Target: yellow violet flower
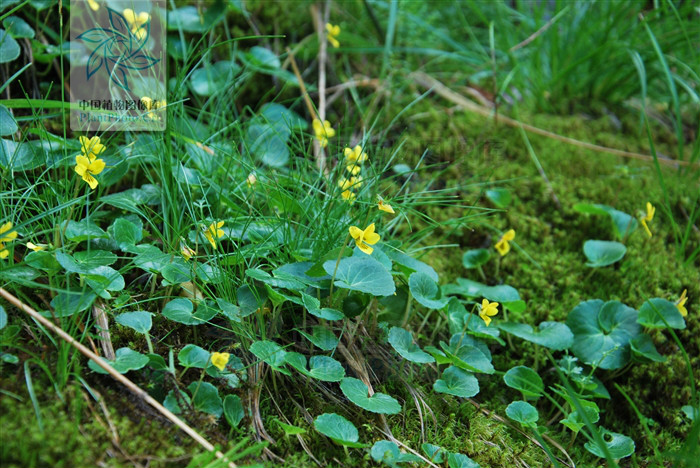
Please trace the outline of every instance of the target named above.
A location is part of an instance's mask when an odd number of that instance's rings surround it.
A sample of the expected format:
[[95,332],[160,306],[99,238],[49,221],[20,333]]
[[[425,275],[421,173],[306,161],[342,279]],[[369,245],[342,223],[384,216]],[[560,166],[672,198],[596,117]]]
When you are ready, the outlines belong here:
[[88,138],[84,136],[80,136],[79,141],[81,145],[81,149],[82,155],[88,158],[92,162],[96,159],[98,155],[102,153],[105,149],[104,145],[100,143],[100,138],[96,136],[88,139]]
[[131,26],[131,31],[139,40],[143,40],[147,33],[145,28],[141,27],[150,20],[150,15],[146,12],[142,12],[137,15],[132,9],[126,8],[128,9],[123,10],[123,15],[126,20]]
[[346,169],[351,175],[355,176],[359,174],[361,170],[360,166],[353,162],[349,163],[346,167]]
[[510,250],[510,246],[509,242],[515,238],[515,230],[511,229],[502,235],[499,241],[494,245],[495,249],[499,252],[501,256],[505,256]]
[[205,232],[205,236],[210,243],[215,250],[217,247],[215,240],[220,238],[224,235],[224,231],[220,228],[224,226],[224,221],[218,221],[220,222],[213,223],[209,226]]
[[379,199],[378,204],[378,209],[380,210],[391,214],[395,214],[394,210],[390,204],[386,203],[381,199]]
[[36,251],[40,251],[45,250],[46,246],[45,244],[40,244],[38,245],[31,242],[27,242],[26,245],[27,248],[36,252]]
[[82,177],[83,180],[88,183],[91,189],[96,189],[98,182],[93,176],[102,172],[105,167],[105,162],[101,159],[95,159],[91,161],[85,156],[78,155],[76,158],[75,172]]
[[180,252],[184,259],[189,261],[191,257],[196,255],[198,253],[192,249],[185,244],[181,244],[181,248]]
[[87,2],[90,8],[94,11],[95,11],[99,10],[100,6],[98,2],[95,0],[87,0]]
[[349,226],[349,232],[359,249],[370,256],[374,249],[369,245],[374,245],[380,240],[380,236],[375,231],[375,224],[373,223],[363,230],[355,226]]
[[326,120],[322,123],[319,119],[314,119],[312,123],[313,129],[315,133],[316,139],[318,140],[321,147],[324,148],[328,145],[328,139],[335,136],[335,131],[328,120]]
[[490,317],[498,314],[498,310],[499,302],[490,302],[486,299],[483,299],[479,315],[484,321],[487,326],[489,326],[491,321],[492,321]]
[[352,204],[354,201],[356,197],[355,193],[349,190],[344,190],[341,194],[342,198]]
[[161,108],[166,106],[167,102],[164,100],[154,100],[147,96],[141,97],[141,100],[148,112],[148,117],[154,120],[160,120],[160,116],[156,115],[154,111],[156,111]]
[[683,317],[687,317],[688,313],[687,308],[686,310],[685,304],[687,301],[687,289],[684,289],[679,300],[675,303],[676,307],[680,313]]
[[339,187],[344,191],[347,191],[351,186],[352,185],[350,180],[345,178],[346,177],[341,177],[338,182]]
[[0,243],[0,259],[6,259],[9,255],[9,251],[6,249],[4,244],[2,243]]
[[5,243],[11,242],[16,239],[18,235],[16,231],[12,231],[13,226],[13,222],[5,222],[0,228],[0,242]]
[[227,363],[228,363],[230,355],[229,353],[224,353],[214,352],[211,356],[211,363],[221,371],[225,369]]
[[649,237],[652,237],[652,233],[648,227],[647,223],[652,221],[655,213],[655,208],[650,202],[646,202],[646,215],[641,218],[640,221]]
[[368,157],[366,153],[362,151],[362,146],[358,145],[351,149],[347,146],[344,150],[344,154],[349,163],[351,162],[355,163],[360,164],[364,163]]
[[358,189],[362,186],[363,180],[362,176],[358,175],[359,176],[354,176],[350,178],[349,182],[350,182],[352,188]]
[[328,40],[334,48],[338,48],[340,44],[337,38],[340,33],[340,27],[337,25],[333,25],[329,23],[326,23],[327,38]]

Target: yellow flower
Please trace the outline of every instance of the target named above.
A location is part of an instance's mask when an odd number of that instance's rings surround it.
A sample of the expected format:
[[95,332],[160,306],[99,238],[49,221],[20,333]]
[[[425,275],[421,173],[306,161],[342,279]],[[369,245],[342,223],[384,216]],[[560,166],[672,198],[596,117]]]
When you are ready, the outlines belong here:
[[315,133],[316,139],[318,140],[321,147],[324,148],[328,145],[328,139],[335,136],[335,131],[328,120],[326,120],[322,123],[319,119],[314,119],[312,123],[313,129]]
[[360,166],[353,162],[351,163],[350,163],[346,166],[346,170],[352,175],[354,176],[360,173],[361,169],[361,167]]
[[348,163],[352,162],[354,163],[361,164],[365,162],[368,157],[366,153],[362,151],[360,144],[351,149],[347,146],[344,150],[344,154],[348,162]]
[[224,221],[219,221],[211,224],[205,232],[205,236],[215,250],[217,247],[215,240],[220,238],[224,235],[224,231],[220,228],[224,226]]
[[165,107],[167,104],[165,100],[157,100],[155,101],[147,96],[141,97],[141,100],[148,113],[148,117],[154,120],[160,120],[160,116],[156,115],[154,111],[156,111],[161,108]]
[[228,363],[230,355],[229,353],[224,353],[214,352],[211,356],[211,363],[221,371],[225,369],[227,363]]
[[100,8],[99,3],[95,0],[87,0],[87,2],[89,6],[93,11],[97,11]]
[[45,250],[46,246],[45,244],[41,244],[37,245],[31,242],[27,242],[26,245],[26,247],[36,252],[36,251],[40,251]]
[[685,304],[687,301],[687,289],[684,289],[679,300],[675,303],[676,307],[680,313],[683,317],[687,317],[688,313],[687,308],[686,310]]
[[356,197],[355,193],[349,190],[344,190],[341,194],[342,198],[352,204],[354,201]]
[[16,239],[18,235],[16,231],[11,231],[13,227],[13,222],[5,222],[0,228],[0,242],[5,243],[11,242]]
[[490,302],[486,299],[483,299],[479,315],[484,321],[487,326],[489,326],[491,321],[490,317],[498,314],[498,310],[499,302]]
[[646,215],[640,218],[641,223],[643,226],[649,237],[652,237],[652,233],[648,227],[647,223],[652,221],[655,213],[655,208],[650,202],[646,202]]
[[329,23],[326,23],[327,38],[328,40],[334,48],[338,48],[340,44],[338,40],[337,41],[337,37],[340,33],[340,27],[337,25],[333,25]]
[[96,189],[98,182],[93,176],[102,172],[106,166],[102,159],[95,159],[91,161],[86,157],[78,155],[76,158],[75,172],[81,176],[84,181],[88,183],[91,189]]
[[6,249],[4,244],[0,243],[0,259],[6,259],[9,255],[9,251]]
[[256,173],[251,173],[247,176],[246,183],[248,187],[253,187],[257,182],[257,178],[255,174]]
[[180,252],[184,259],[189,261],[191,257],[197,255],[196,251],[193,250],[183,243],[182,245],[181,243],[181,248]]
[[512,241],[515,237],[515,230],[511,229],[505,233],[495,245],[495,249],[499,252],[501,256],[505,256],[510,250],[510,246],[509,241]]
[[391,214],[395,214],[394,210],[390,204],[386,203],[381,199],[379,199],[378,204],[378,209],[380,210]]
[[350,188],[351,184],[350,180],[343,177],[341,177],[338,182],[338,184],[341,189],[345,191]]
[[150,20],[150,15],[146,12],[142,12],[137,15],[132,9],[126,8],[128,9],[123,10],[123,15],[126,20],[131,26],[131,31],[139,40],[143,40],[147,33],[146,29],[141,27]]
[[356,189],[358,189],[362,186],[363,180],[362,176],[357,176],[351,177],[349,181],[352,187]]
[[349,232],[359,249],[370,256],[374,249],[369,245],[374,245],[380,240],[380,236],[375,231],[375,224],[371,223],[364,231],[355,226],[349,227]]
[[104,145],[100,143],[100,138],[96,136],[88,139],[88,138],[84,136],[80,136],[79,139],[81,145],[81,149],[82,155],[88,158],[92,162],[96,159],[98,155],[102,153],[105,149]]

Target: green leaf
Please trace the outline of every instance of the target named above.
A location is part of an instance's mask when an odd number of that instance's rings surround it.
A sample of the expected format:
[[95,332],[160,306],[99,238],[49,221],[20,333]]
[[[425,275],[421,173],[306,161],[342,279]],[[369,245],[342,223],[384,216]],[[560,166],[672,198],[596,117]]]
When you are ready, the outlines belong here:
[[130,312],[123,313],[115,317],[115,321],[121,325],[129,327],[142,334],[148,334],[152,326],[152,313],[141,311],[136,311]]
[[216,302],[222,313],[225,316],[230,320],[241,323],[241,315],[239,307],[221,298],[217,298]]
[[113,235],[115,240],[118,244],[119,248],[123,250],[130,246],[133,246],[142,239],[142,232],[141,228],[135,225],[135,224],[124,218],[119,218],[112,224]]
[[594,268],[604,267],[615,263],[623,258],[626,252],[626,247],[622,243],[611,241],[589,240],[584,243],[583,251],[589,261],[585,264],[588,266]]
[[458,293],[469,297],[482,297],[488,299],[489,301],[502,303],[519,301],[521,299],[517,290],[509,285],[504,285],[488,286],[478,282],[458,277],[457,282],[459,288]]
[[250,152],[258,159],[268,166],[275,168],[280,168],[285,166],[289,160],[289,149],[287,145],[289,134],[285,131],[273,125],[261,124],[255,124],[249,126],[246,136],[247,146]]
[[[586,425],[578,410],[574,410],[564,419],[560,420],[561,425],[562,424],[574,432],[577,433]],[[594,424],[600,419],[598,406],[582,406],[587,418],[588,422]],[[586,400],[578,400],[582,402]]]
[[368,388],[363,382],[358,379],[346,377],[341,380],[340,387],[342,392],[351,402],[364,409],[371,412],[383,414],[396,414],[400,412],[401,407],[395,399],[388,395],[381,393],[376,393],[370,397],[368,394]]
[[163,285],[175,285],[184,283],[193,280],[190,267],[183,258],[176,257],[172,259],[172,262],[166,265],[161,272],[164,280]]
[[280,60],[276,54],[269,49],[258,46],[253,46],[247,54],[247,57],[251,64],[258,67],[267,68],[280,68],[281,64]]
[[235,75],[239,73],[241,69],[239,65],[232,61],[223,60],[207,66],[194,70],[189,77],[189,83],[194,93],[203,96],[212,96],[220,90],[228,86],[232,81]]
[[178,361],[180,365],[186,368],[197,368],[204,369],[208,367],[210,363],[211,353],[208,351],[194,344],[188,344],[182,348],[178,355]]
[[640,362],[665,362],[666,358],[659,354],[650,336],[645,334],[640,334],[630,340],[630,347],[633,360]]
[[700,409],[698,408],[694,408],[693,406],[689,405],[684,405],[681,409],[685,416],[692,422],[694,422],[700,414]]
[[[387,296],[395,293],[395,285],[391,274],[377,261],[368,256],[363,257],[348,257],[341,259],[338,265],[334,283],[336,287],[367,293],[376,296]],[[336,261],[330,260],[323,264],[324,270],[331,276],[336,269]]]
[[14,134],[18,131],[18,126],[12,114],[8,108],[0,104],[0,136],[6,136]]
[[[16,16],[9,16],[3,20],[3,26],[7,29],[7,33],[11,36],[15,38],[28,38],[30,39],[35,37],[35,32],[33,28],[25,21],[21,18]],[[0,44],[0,49],[2,46]]]
[[491,363],[490,355],[489,357],[481,350],[474,346],[468,344],[461,346],[455,350],[448,346],[443,342],[439,342],[446,355],[450,358],[455,366],[470,372],[477,372],[491,374],[496,371]]
[[227,395],[223,401],[223,413],[227,421],[232,428],[237,427],[242,419],[244,418],[245,414],[243,406],[240,397],[236,395]]
[[238,288],[236,297],[240,308],[240,313],[241,317],[246,317],[255,312],[263,306],[267,298],[263,293],[265,292],[245,284]]
[[642,306],[639,311],[637,322],[645,327],[654,328],[665,328],[664,318],[670,328],[681,329],[686,328],[685,320],[673,302],[660,298],[653,298],[646,301]]
[[311,335],[305,332],[300,330],[300,333],[309,340],[312,344],[325,351],[331,351],[335,349],[339,341],[339,340],[332,331],[325,327],[321,326],[314,326],[313,331]]
[[[604,428],[601,428],[601,435],[610,455],[615,459],[619,459],[627,457],[633,454],[635,450],[635,444],[632,439],[624,435],[610,431]],[[605,458],[606,456],[602,448],[597,445],[599,444],[592,442],[587,442],[583,445],[589,452],[601,458]]]
[[63,223],[59,228],[65,230],[65,235],[68,240],[75,242],[79,242],[90,239],[99,238],[107,238],[109,237],[106,232],[93,223],[88,221],[86,218],[78,222],[69,220],[67,224]]
[[464,253],[462,259],[463,266],[468,269],[472,269],[477,268],[482,265],[488,262],[490,258],[490,254],[489,250],[485,249],[472,249],[474,250],[469,250]]
[[175,395],[175,391],[177,391],[181,400],[184,400],[184,402],[188,407],[191,406],[191,400],[189,396],[184,392],[179,390],[171,390],[167,395],[163,403],[163,406],[174,414],[179,414],[183,412],[180,406],[180,403]]
[[1,304],[0,306],[0,329],[2,329],[7,325],[8,321],[8,316],[3,306]]
[[170,263],[171,256],[162,252],[157,247],[149,245],[139,245],[129,251],[137,254],[133,261],[137,267],[149,273],[158,274]]
[[286,362],[286,356],[287,352],[275,342],[269,341],[255,341],[250,347],[250,352],[263,361],[270,365],[273,369],[286,375],[290,375],[289,371],[283,368]]
[[[132,350],[126,347],[122,347],[115,351],[115,361],[110,361],[104,358],[101,359],[111,365],[119,373],[124,374],[132,370],[138,370],[146,366],[149,362],[148,356]],[[109,373],[91,360],[88,362],[88,366],[95,372],[102,374],[107,374]]]
[[475,396],[479,391],[479,386],[478,381],[474,375],[457,367],[451,366],[443,371],[441,380],[440,378],[434,383],[433,388],[436,392],[448,394],[464,398],[469,398]]
[[533,397],[538,398],[543,395],[544,387],[543,381],[535,371],[528,367],[524,366],[517,366],[510,369],[503,377],[506,385],[520,391],[524,397]]
[[445,449],[439,446],[428,443],[422,443],[421,448],[428,459],[432,462],[436,464],[442,463],[444,459]]
[[98,266],[90,270],[84,275],[86,282],[93,290],[96,294],[105,299],[111,298],[111,295],[106,291],[120,291],[124,289],[125,285],[125,281],[123,277],[119,272],[108,266]]
[[375,461],[384,463],[393,468],[397,467],[399,463],[415,462],[419,462],[422,460],[415,455],[401,452],[395,443],[387,440],[382,440],[375,442],[370,451],[370,455]]
[[440,297],[440,291],[437,283],[432,280],[430,276],[422,272],[413,272],[409,278],[409,288],[414,298],[422,305],[428,308],[432,309],[441,310],[448,302],[448,297]]
[[60,291],[52,300],[50,304],[54,310],[54,314],[49,314],[49,316],[55,315],[57,317],[67,317],[79,312],[83,311],[90,307],[96,298],[96,296],[92,291],[75,290],[73,291]]
[[162,312],[163,316],[173,321],[187,325],[201,325],[209,321],[216,315],[217,311],[202,304],[199,305],[196,313],[193,313],[194,308],[192,303],[189,299],[181,298],[176,298],[167,303]]
[[597,204],[580,203],[573,206],[576,211],[587,214],[595,214],[608,215],[612,222],[615,234],[618,239],[622,239],[627,235],[634,231],[637,227],[638,223],[636,219],[630,215],[607,205]]
[[461,302],[457,298],[452,297],[449,302],[447,313],[450,332],[455,333],[460,332],[466,328],[468,334],[475,337],[493,340],[505,347],[505,342],[500,337],[500,332],[498,328],[488,326],[475,314],[469,313]]
[[109,266],[116,262],[118,258],[114,253],[103,250],[92,250],[88,251],[74,252],[73,255],[74,260],[86,271],[87,271],[100,266]]
[[511,194],[509,190],[504,188],[496,188],[494,189],[490,189],[485,192],[486,197],[498,207],[502,209],[507,207],[511,201]]
[[218,418],[223,414],[223,402],[219,395],[218,390],[212,383],[195,381],[188,386],[188,389],[192,395],[192,402],[195,409],[213,415]]
[[276,420],[277,423],[284,432],[285,436],[306,434],[306,430],[300,427],[284,423],[282,421]]
[[18,58],[20,54],[20,49],[19,45],[15,39],[3,29],[0,29],[0,63],[5,63],[10,62]]
[[463,454],[459,453],[449,453],[448,458],[448,464],[449,468],[480,468],[480,465],[467,456]]
[[34,251],[28,253],[25,257],[25,261],[29,266],[49,272],[55,272],[61,269],[61,265],[57,261],[54,253],[43,251]]
[[359,443],[359,434],[355,426],[349,421],[340,415],[333,413],[325,413],[314,419],[314,426],[318,432],[330,438],[335,442],[340,445],[351,447],[364,447],[364,444]]
[[400,327],[393,327],[389,332],[388,341],[397,353],[407,360],[416,363],[426,363],[435,362],[435,359],[430,355],[420,349],[420,347],[414,344],[412,336],[410,332]]
[[285,356],[285,362],[293,367],[302,374],[321,381],[336,382],[340,381],[345,375],[345,371],[343,367],[339,362],[332,358],[327,356],[313,356],[309,361],[309,369],[307,370],[307,362],[305,356],[296,352],[287,352]]
[[524,426],[535,427],[536,423],[539,418],[539,415],[535,407],[524,401],[513,401],[506,409],[506,415],[511,419],[518,422]]
[[436,271],[430,266],[425,263],[410,256],[398,250],[387,247],[384,252],[393,262],[402,267],[404,267],[404,272],[408,277],[411,272],[421,272],[427,274],[436,284],[439,280],[439,277]]
[[537,330],[534,330],[531,325],[523,323],[503,322],[497,323],[497,327],[518,337],[553,350],[561,350],[569,348],[573,343],[574,337],[568,326],[562,323],[545,321],[540,323]]
[[616,369],[625,365],[630,360],[630,348],[629,341],[640,333],[640,326],[636,323],[637,311],[617,301],[604,302],[600,300],[589,300],[581,303],[570,312],[566,323],[574,335],[574,343],[571,348],[574,354],[586,364],[598,366],[604,369]]

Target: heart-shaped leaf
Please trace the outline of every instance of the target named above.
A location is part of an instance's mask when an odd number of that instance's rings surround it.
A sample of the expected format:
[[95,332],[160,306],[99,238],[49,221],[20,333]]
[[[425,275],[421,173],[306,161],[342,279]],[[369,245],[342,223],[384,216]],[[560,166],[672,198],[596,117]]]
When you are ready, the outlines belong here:
[[[122,347],[115,351],[115,361],[110,361],[104,358],[101,359],[111,365],[119,373],[124,374],[132,370],[138,370],[146,366],[149,362],[149,358],[145,355],[130,349],[126,347]],[[88,366],[95,372],[102,374],[108,374],[108,372],[91,360],[88,362]]]
[[291,375],[289,371],[283,368],[286,362],[286,356],[287,352],[275,342],[264,340],[266,341],[255,341],[250,347],[250,352],[263,361],[270,365],[273,369],[286,375]]
[[427,274],[436,284],[439,280],[439,277],[436,271],[431,266],[404,253],[392,248],[385,248],[384,251],[391,260],[401,268],[402,272],[409,276],[411,272],[421,272]]
[[236,395],[227,395],[223,401],[223,413],[226,419],[230,426],[234,428],[238,426],[241,420],[244,418],[245,414],[243,406],[240,397]]
[[133,312],[129,312],[123,313],[115,317],[115,321],[120,324],[128,327],[142,334],[148,334],[152,326],[152,313],[141,311],[137,311]]
[[335,286],[341,288],[367,293],[376,296],[387,296],[392,295],[395,291],[395,286],[394,281],[390,273],[377,261],[368,256],[363,257],[348,257],[341,259],[336,270],[336,261],[332,260],[326,261],[323,265],[324,270],[331,276],[335,272]]
[[646,327],[653,328],[665,328],[664,319],[670,328],[679,329],[683,329],[687,326],[684,319],[675,305],[675,304],[667,300],[660,298],[653,298],[646,301],[642,306],[639,311],[637,322]]
[[376,393],[371,396],[368,395],[368,388],[361,380],[354,378],[346,377],[341,380],[340,387],[342,392],[351,402],[364,409],[371,412],[383,414],[396,414],[400,412],[401,407],[395,399],[388,395],[381,393]]
[[345,418],[335,413],[325,413],[314,419],[314,426],[318,432],[330,438],[340,445],[351,447],[364,447],[364,444],[359,443],[359,434],[355,426]]
[[414,298],[422,305],[428,308],[437,310],[442,309],[448,302],[448,297],[440,297],[440,290],[436,282],[428,275],[422,272],[415,272],[410,275],[409,280],[409,289]]
[[345,375],[345,371],[343,367],[339,362],[332,358],[327,356],[314,356],[310,358],[308,371],[306,357],[299,353],[295,352],[287,352],[285,356],[285,362],[292,366],[301,373],[317,380],[332,382],[339,382]]
[[498,207],[502,209],[507,207],[511,201],[511,194],[509,190],[504,188],[493,188],[495,189],[490,189],[485,192],[486,197]]
[[594,268],[604,267],[615,263],[623,258],[626,252],[626,245],[613,241],[589,240],[584,243],[583,251],[589,261],[585,264],[588,266]]
[[433,444],[427,443],[421,444],[421,448],[428,459],[432,462],[436,464],[442,463],[444,459],[444,455],[447,453],[445,449],[439,446]]
[[208,351],[194,344],[188,344],[178,353],[178,360],[181,365],[186,368],[196,368],[205,369],[210,363],[211,353]]
[[630,215],[607,205],[597,204],[580,203],[573,206],[574,209],[582,213],[608,215],[612,222],[615,234],[618,239],[622,239],[627,235],[634,231],[637,227],[638,223],[636,219]]
[[535,427],[538,419],[539,419],[539,415],[535,407],[524,401],[513,401],[506,409],[506,415],[511,419],[518,422],[524,426]]
[[388,341],[397,353],[409,361],[417,363],[424,363],[435,362],[435,359],[430,355],[420,349],[420,347],[413,343],[413,339],[410,332],[399,327],[392,327],[389,333]]
[[201,382],[197,381],[192,383],[187,387],[192,397],[192,404],[197,410],[216,416],[217,418],[221,416],[223,412],[223,403],[215,386],[208,382]]
[[480,266],[488,262],[490,258],[490,254],[489,250],[485,249],[472,249],[474,250],[469,250],[464,253],[462,259],[463,266],[468,269],[478,268]]
[[163,316],[171,320],[187,325],[200,325],[205,323],[212,319],[217,313],[216,309],[207,306],[203,303],[199,305],[196,313],[193,313],[194,307],[192,303],[189,299],[181,298],[176,298],[167,303],[162,312]]
[[325,351],[331,351],[335,349],[339,341],[333,332],[327,328],[322,326],[314,326],[313,331],[311,335],[300,330],[300,333],[319,348]]
[[659,354],[650,336],[645,334],[640,334],[630,340],[630,346],[632,354],[632,358],[636,361],[641,362],[665,362],[666,358]]
[[465,370],[472,372],[477,372],[491,374],[496,371],[491,363],[490,356],[487,356],[482,350],[475,346],[469,345],[463,345],[456,349],[454,347],[448,346],[443,342],[439,342],[445,353],[451,360],[454,365]]
[[617,301],[604,302],[600,300],[590,300],[581,303],[572,310],[567,319],[567,324],[574,335],[574,343],[571,348],[574,354],[586,364],[593,365],[606,369],[616,369],[625,365],[630,360],[630,348],[629,341],[640,333],[640,327],[637,323],[637,311]]
[[459,453],[449,453],[448,458],[448,464],[449,468],[480,468],[480,465],[467,456],[463,454]]
[[433,388],[436,392],[448,394],[464,398],[469,398],[475,396],[479,391],[478,381],[474,375],[457,367],[451,366],[443,371],[441,380],[440,378],[434,383]]
[[546,322],[539,323],[538,330],[534,330],[531,325],[523,323],[501,322],[497,324],[498,328],[526,340],[554,350],[561,350],[569,348],[573,343],[574,336],[568,326],[562,323],[556,322]]
[[142,232],[141,228],[125,218],[119,218],[112,224],[112,231],[114,238],[120,249],[125,249],[136,244],[136,243],[142,239]]
[[[574,410],[564,419],[559,422],[577,434],[586,424],[584,420],[581,416],[578,410]],[[582,406],[589,423],[594,424],[600,419],[598,407]]]
[[[633,454],[635,450],[635,444],[633,440],[625,435],[613,432],[601,427],[601,435],[609,453],[615,459],[619,459],[627,457]],[[589,452],[601,458],[605,458],[606,455],[603,449],[595,442],[587,442],[583,445]]]
[[525,366],[517,366],[510,369],[503,377],[506,384],[510,387],[520,391],[525,397],[532,397],[539,398],[542,394],[544,390],[544,385],[542,380],[536,372],[530,368]]
[[415,455],[401,452],[395,442],[387,440],[381,440],[374,443],[370,451],[371,457],[377,462],[381,462],[393,468],[397,468],[399,463],[412,462],[418,462],[422,460]]

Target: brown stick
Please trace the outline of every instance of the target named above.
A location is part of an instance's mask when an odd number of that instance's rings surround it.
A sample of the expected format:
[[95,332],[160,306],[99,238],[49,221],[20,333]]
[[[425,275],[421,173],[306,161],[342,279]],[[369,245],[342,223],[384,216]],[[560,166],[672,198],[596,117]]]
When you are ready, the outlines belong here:
[[146,391],[143,390],[123,375],[118,372],[98,356],[76,340],[63,330],[44,317],[3,288],[0,288],[0,295],[14,306],[23,311],[77,349],[83,354],[105,370],[115,379],[144,400],[177,426],[208,451],[215,453],[216,457],[227,462],[230,468],[237,468],[236,464],[229,460],[209,442],[200,435],[191,427],[149,395]]
[[[591,150],[628,158],[651,162],[655,161],[652,156],[610,148],[590,143],[559,135],[518,121],[507,117],[503,115],[499,115],[499,121],[513,127],[517,127],[521,126],[524,130],[573,145]],[[453,91],[434,78],[422,72],[415,72],[410,75],[417,83],[425,87],[434,89],[437,94],[450,101],[470,111],[487,117],[491,117],[491,110],[478,105],[470,101],[463,96]],[[657,158],[660,164],[671,166],[680,165],[687,166],[700,167],[700,163],[691,164],[690,162],[677,160]]]

